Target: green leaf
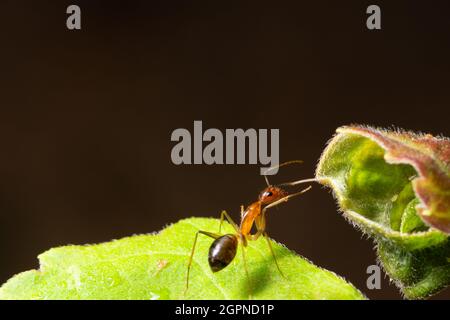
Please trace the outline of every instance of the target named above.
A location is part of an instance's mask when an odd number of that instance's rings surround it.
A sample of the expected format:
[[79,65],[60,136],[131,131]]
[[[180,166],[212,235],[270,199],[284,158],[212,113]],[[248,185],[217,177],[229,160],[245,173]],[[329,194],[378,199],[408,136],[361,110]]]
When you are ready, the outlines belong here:
[[[189,290],[184,294],[187,264],[195,234],[198,230],[217,231],[219,223],[218,219],[198,218],[181,220],[156,234],[133,236],[97,245],[75,246],[68,246],[51,249],[39,256],[40,270],[33,270],[21,273],[13,277],[0,288],[0,299],[202,299],[247,299],[249,286],[244,270],[239,247],[235,260],[223,270],[214,274],[210,269],[207,261],[208,249],[213,240],[200,234],[192,266]],[[286,279],[278,273],[266,242],[263,238],[250,242],[246,250],[252,289],[252,297],[258,299],[365,299],[361,293],[336,274],[318,267],[279,244],[271,240],[279,262]],[[225,224],[224,232],[232,232],[231,225]]]
[[448,233],[450,232],[450,141],[442,137],[435,138],[430,135],[419,135],[409,132],[396,132],[357,126],[339,128],[336,135],[330,142],[323,154],[316,170],[316,176],[320,183],[332,188],[345,217],[357,227],[374,238],[380,260],[386,271],[408,298],[424,298],[446,287],[450,282],[450,242]]

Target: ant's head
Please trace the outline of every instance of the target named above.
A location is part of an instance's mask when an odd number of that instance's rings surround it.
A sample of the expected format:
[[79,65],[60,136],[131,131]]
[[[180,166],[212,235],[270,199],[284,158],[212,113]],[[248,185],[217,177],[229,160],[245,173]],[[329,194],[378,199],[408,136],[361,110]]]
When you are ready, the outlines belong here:
[[267,205],[272,203],[288,195],[288,192],[287,192],[281,188],[276,186],[269,186],[263,190],[259,195],[259,199],[263,205]]

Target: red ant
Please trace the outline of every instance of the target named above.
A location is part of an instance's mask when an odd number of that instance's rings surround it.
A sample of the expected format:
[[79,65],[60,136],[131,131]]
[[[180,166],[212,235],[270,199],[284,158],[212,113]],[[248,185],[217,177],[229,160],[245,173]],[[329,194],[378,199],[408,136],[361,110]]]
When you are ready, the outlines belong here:
[[[266,222],[265,213],[267,209],[274,207],[289,200],[291,198],[301,194],[312,188],[310,186],[298,192],[290,194],[282,187],[289,186],[293,186],[304,183],[313,182],[317,179],[307,179],[276,185],[271,185],[266,175],[264,176],[267,186],[260,194],[257,201],[250,204],[244,211],[244,206],[241,206],[241,222],[239,227],[225,211],[221,212],[219,228],[219,233],[213,233],[201,230],[197,231],[188,264],[186,280],[186,292],[189,285],[189,275],[197,240],[199,234],[203,234],[215,239],[209,249],[208,260],[210,267],[213,272],[218,272],[230,264],[236,255],[238,244],[242,243],[242,252],[245,270],[248,280],[250,281],[244,250],[249,240],[255,241],[262,235],[267,241],[272,256],[279,272],[284,277],[276,258],[266,230]],[[224,216],[235,230],[235,234],[220,234]],[[296,160],[294,161],[286,162],[277,166],[269,168],[265,173],[282,166],[294,163],[302,163],[302,161]],[[256,227],[256,234],[250,234],[254,223]]]

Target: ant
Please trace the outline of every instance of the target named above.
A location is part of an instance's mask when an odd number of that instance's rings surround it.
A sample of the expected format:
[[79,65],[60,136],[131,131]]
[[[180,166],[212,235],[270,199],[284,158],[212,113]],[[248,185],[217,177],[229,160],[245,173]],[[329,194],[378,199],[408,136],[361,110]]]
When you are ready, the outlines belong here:
[[[280,268],[276,258],[266,230],[266,221],[265,214],[268,209],[276,206],[287,201],[291,198],[302,194],[311,189],[311,185],[296,193],[290,193],[283,188],[286,186],[293,186],[304,183],[315,182],[317,179],[307,179],[275,185],[271,185],[267,177],[267,173],[274,169],[287,165],[295,163],[303,163],[299,160],[293,160],[267,169],[264,176],[267,186],[260,194],[257,201],[253,202],[244,211],[244,206],[241,206],[241,221],[239,227],[231,218],[225,210],[221,212],[219,228],[219,233],[213,233],[201,230],[197,231],[190,256],[187,269],[185,294],[187,292],[189,284],[189,275],[197,240],[199,233],[215,239],[209,249],[208,260],[210,268],[213,272],[217,272],[223,269],[232,262],[236,254],[238,245],[242,244],[242,253],[246,275],[250,284],[250,279],[247,266],[244,249],[247,245],[249,241],[255,241],[262,235],[266,240],[279,273],[285,278]],[[221,235],[221,229],[224,218],[228,221],[235,230],[234,234]],[[256,233],[251,235],[251,231],[254,223],[256,227]]]

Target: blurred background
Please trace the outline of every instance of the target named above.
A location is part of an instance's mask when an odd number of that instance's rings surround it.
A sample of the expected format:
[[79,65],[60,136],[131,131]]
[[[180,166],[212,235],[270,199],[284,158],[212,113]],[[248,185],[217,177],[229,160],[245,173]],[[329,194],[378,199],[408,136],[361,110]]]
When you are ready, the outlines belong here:
[[[261,2],[257,1],[12,1],[0,4],[1,61],[0,89],[0,284],[18,272],[38,267],[37,255],[54,246],[103,242],[129,235],[156,231],[168,224],[190,216],[217,216],[225,208],[237,221],[240,205],[253,202],[264,185],[258,165],[174,165],[171,161],[171,132],[178,127],[192,130],[194,120],[202,120],[204,128],[280,128],[280,161],[303,159],[305,164],[284,169],[271,181],[276,182],[312,177],[321,152],[337,127],[353,123],[402,128],[449,136],[450,6],[449,1],[375,1],[382,9],[382,31],[369,31],[366,27],[368,1]],[[313,190],[269,213],[268,231],[272,237],[321,266],[342,275],[372,299],[402,299],[398,291],[385,277],[381,290],[368,290],[366,268],[375,263],[374,245],[343,219],[329,190],[314,185]],[[80,5],[82,12],[82,31],[69,31],[66,27],[66,7],[71,4]],[[434,296],[438,299],[450,299],[450,290]]]

